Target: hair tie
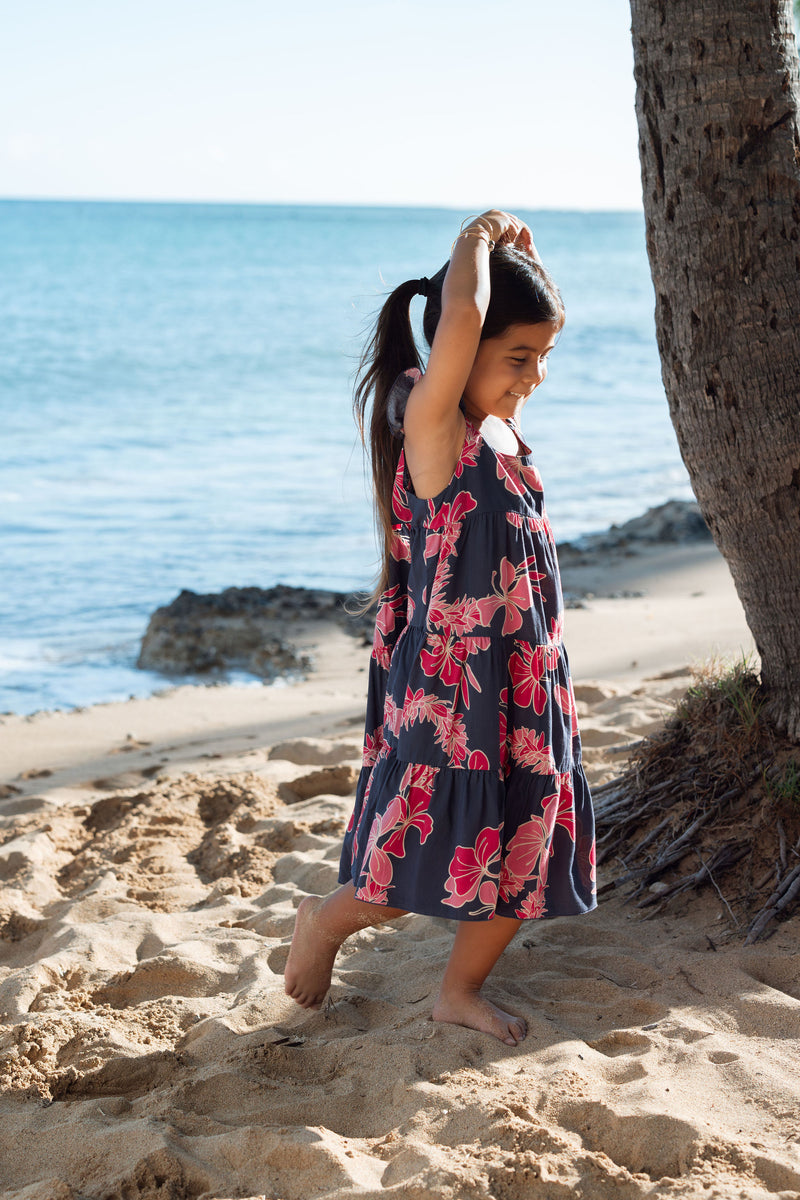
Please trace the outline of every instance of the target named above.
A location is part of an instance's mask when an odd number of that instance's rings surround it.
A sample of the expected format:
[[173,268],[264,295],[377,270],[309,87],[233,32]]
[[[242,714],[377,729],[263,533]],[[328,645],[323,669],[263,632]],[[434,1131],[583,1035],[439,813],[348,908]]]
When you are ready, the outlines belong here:
[[429,279],[426,277],[421,277],[418,282],[417,290],[417,294],[427,297],[429,293]]

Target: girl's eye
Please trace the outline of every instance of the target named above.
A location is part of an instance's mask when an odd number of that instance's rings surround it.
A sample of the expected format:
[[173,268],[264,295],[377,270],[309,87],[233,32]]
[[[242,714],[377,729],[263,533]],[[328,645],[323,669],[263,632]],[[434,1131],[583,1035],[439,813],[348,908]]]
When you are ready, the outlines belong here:
[[525,360],[521,358],[511,358],[510,361],[516,365],[520,365],[524,363]]

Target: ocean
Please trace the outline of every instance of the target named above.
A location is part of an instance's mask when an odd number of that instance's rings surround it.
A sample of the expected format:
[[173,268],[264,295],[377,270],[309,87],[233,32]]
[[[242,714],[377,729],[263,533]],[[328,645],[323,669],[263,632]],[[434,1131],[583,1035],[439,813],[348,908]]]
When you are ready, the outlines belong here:
[[[464,214],[435,209],[156,203],[1,201],[0,211],[0,711],[27,713],[147,695],[171,682],[134,666],[149,614],[186,587],[203,593],[231,586],[286,584],[351,590],[370,586],[378,565],[366,468],[352,417],[352,383],[363,341],[383,297],[402,280],[433,274],[446,260]],[[544,478],[547,507],[559,541],[605,528],[666,500],[693,497],[663,395],[653,319],[654,302],[641,213],[520,211],[563,294],[568,318],[544,384],[524,410],[523,430]]]

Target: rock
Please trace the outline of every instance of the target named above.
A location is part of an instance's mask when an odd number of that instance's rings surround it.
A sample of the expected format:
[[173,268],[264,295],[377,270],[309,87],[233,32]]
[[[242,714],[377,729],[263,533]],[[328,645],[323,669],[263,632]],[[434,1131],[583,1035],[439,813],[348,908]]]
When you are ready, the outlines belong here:
[[242,669],[269,681],[286,672],[309,670],[311,659],[293,646],[286,636],[293,624],[318,620],[335,620],[356,636],[372,639],[374,609],[358,618],[350,616],[343,605],[352,598],[337,592],[277,585],[268,589],[254,587],[228,588],[217,594],[198,594],[185,589],[168,605],[158,609],[151,617],[143,639],[137,667],[172,674],[199,673],[222,673],[232,668]]
[[711,534],[696,502],[671,500],[649,509],[642,515],[619,525],[614,524],[606,531],[585,536],[558,546],[559,561],[564,565],[581,560],[583,555],[593,551],[624,550],[637,543],[694,542],[711,540]]

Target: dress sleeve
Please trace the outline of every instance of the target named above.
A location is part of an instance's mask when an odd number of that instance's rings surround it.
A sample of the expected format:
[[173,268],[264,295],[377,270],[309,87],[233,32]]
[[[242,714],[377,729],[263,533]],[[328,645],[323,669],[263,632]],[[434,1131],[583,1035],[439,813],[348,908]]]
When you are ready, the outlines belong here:
[[392,385],[387,398],[387,419],[391,432],[397,437],[403,438],[403,421],[408,398],[413,387],[422,377],[422,372],[417,368],[410,368],[401,373]]

